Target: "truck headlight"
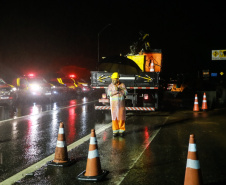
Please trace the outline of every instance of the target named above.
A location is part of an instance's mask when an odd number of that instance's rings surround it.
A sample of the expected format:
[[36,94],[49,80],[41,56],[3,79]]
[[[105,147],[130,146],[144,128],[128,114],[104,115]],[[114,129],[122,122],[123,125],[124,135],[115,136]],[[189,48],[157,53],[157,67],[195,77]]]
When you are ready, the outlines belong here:
[[36,84],[31,84],[30,87],[31,90],[34,91],[39,91],[41,89],[40,85]]

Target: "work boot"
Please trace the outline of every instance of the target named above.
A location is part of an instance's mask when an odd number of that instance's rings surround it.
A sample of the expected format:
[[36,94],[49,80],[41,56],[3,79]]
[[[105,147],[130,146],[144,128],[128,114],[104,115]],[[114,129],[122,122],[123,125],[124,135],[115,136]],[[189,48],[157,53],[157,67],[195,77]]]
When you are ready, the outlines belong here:
[[118,133],[113,133],[113,137],[117,137],[118,135]]
[[120,132],[120,136],[123,137],[125,137],[123,136],[125,135],[123,131],[121,134]]

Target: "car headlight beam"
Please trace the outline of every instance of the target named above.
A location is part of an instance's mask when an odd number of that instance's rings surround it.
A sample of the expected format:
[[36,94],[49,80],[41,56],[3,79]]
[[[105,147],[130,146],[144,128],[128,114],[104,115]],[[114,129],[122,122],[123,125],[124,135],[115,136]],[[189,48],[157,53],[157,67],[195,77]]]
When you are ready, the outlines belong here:
[[31,83],[30,88],[32,91],[37,91],[41,90],[41,86],[37,84],[32,84]]

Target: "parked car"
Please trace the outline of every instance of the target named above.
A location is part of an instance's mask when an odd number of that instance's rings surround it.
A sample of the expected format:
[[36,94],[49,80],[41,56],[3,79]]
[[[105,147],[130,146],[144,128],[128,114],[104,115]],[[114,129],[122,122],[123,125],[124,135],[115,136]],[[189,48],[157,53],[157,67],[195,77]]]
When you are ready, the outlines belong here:
[[13,106],[15,104],[17,96],[16,95],[16,88],[11,85],[7,84],[1,77],[0,80],[0,104],[2,105]]

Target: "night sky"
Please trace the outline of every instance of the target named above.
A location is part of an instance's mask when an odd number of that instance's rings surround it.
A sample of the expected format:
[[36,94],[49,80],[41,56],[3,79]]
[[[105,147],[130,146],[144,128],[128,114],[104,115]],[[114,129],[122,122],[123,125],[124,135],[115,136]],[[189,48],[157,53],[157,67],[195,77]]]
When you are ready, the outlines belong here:
[[[151,48],[156,49],[162,49],[163,55],[163,71],[176,73],[181,72],[188,72],[212,66],[211,55],[211,49],[226,49],[226,42],[225,9],[223,1],[200,2],[182,1],[152,1],[140,0],[135,1],[131,0],[119,1],[84,1],[66,0],[44,1],[20,1],[0,0],[0,52],[1,76],[14,75],[20,74],[26,71],[33,70],[41,72],[56,71],[63,65],[75,65],[93,70],[96,68],[98,49],[97,51],[98,34],[106,25],[111,24],[100,33],[100,56],[124,55],[130,52],[129,46],[138,40],[140,30],[150,34],[150,40]],[[223,61],[215,61],[214,66],[224,66]]]

